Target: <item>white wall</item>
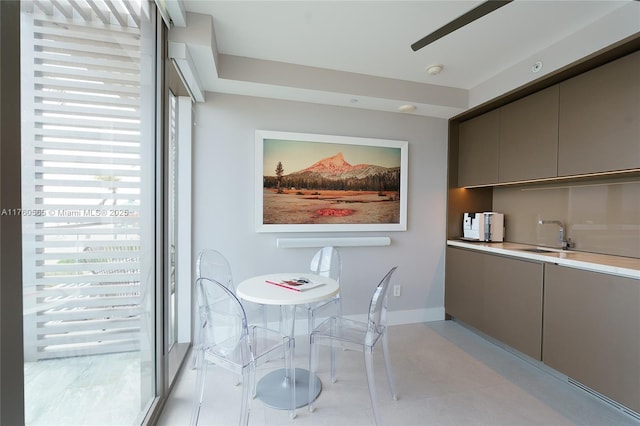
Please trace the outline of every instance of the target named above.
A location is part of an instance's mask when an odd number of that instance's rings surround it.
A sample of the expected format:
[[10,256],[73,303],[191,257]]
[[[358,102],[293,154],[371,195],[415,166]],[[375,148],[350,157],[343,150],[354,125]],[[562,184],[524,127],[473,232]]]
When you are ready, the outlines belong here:
[[[592,54],[636,35],[640,29],[640,8],[636,2],[630,1],[622,6],[603,18],[534,54],[525,58],[519,58],[517,62],[512,64],[496,75],[473,88],[469,92],[469,108],[474,107],[533,81],[543,78],[553,72]],[[532,73],[532,65],[538,61],[542,61],[544,65],[541,71],[537,73]]]
[[[276,237],[315,236],[389,236],[393,242],[387,247],[340,247],[343,263],[341,286],[344,314],[360,317],[366,313],[373,290],[385,273],[394,265],[399,265],[393,282],[403,285],[401,297],[390,296],[390,323],[403,323],[442,319],[444,315],[444,268],[447,144],[447,120],[441,119],[277,100],[212,93],[207,93],[207,102],[196,105],[193,157],[193,259],[204,247],[218,249],[230,260],[236,284],[250,276],[277,271],[306,271],[315,248],[293,249],[276,249]],[[305,233],[255,233],[254,228],[254,135],[255,129],[402,140],[409,141],[408,231],[399,232]]]

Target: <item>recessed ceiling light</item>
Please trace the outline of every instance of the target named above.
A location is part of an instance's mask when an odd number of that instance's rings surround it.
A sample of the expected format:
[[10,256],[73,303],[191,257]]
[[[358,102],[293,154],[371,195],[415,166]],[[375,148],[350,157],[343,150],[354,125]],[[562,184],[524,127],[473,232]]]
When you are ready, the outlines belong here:
[[397,107],[400,112],[407,113],[415,111],[417,108],[415,105],[407,104]]
[[444,66],[440,64],[436,65],[432,65],[426,68],[426,72],[430,75],[436,75],[440,73],[443,70]]

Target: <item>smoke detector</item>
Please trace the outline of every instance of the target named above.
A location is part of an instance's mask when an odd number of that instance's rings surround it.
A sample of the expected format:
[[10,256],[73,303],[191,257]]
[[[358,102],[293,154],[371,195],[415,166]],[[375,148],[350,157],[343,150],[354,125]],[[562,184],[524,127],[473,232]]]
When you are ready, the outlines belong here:
[[432,65],[426,68],[426,70],[427,74],[432,75],[436,75],[440,73],[443,70],[444,66],[440,64],[436,65]]
[[405,113],[409,113],[414,111],[418,108],[414,105],[410,104],[406,104],[398,107],[398,110],[401,112]]

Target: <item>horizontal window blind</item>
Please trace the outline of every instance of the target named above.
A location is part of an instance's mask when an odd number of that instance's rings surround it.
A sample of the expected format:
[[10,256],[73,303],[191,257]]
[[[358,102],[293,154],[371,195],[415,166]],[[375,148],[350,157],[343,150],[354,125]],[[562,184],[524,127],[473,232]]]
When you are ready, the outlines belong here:
[[23,60],[23,177],[23,205],[20,211],[4,212],[23,215],[24,245],[25,360],[33,360],[138,349],[145,291],[141,287],[141,259],[150,257],[141,248],[141,127],[140,36],[138,15],[124,8],[131,8],[130,2],[123,2],[119,10],[111,10],[101,2],[44,2],[33,2],[31,14],[23,14],[23,34],[32,37],[32,56]]

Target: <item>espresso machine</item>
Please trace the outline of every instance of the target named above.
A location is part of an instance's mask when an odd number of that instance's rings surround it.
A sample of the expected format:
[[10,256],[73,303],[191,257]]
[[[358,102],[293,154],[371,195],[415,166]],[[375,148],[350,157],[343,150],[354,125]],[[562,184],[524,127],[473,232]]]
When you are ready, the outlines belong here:
[[464,213],[463,218],[463,240],[491,242],[502,242],[504,238],[504,214],[496,212],[478,212],[476,213]]

